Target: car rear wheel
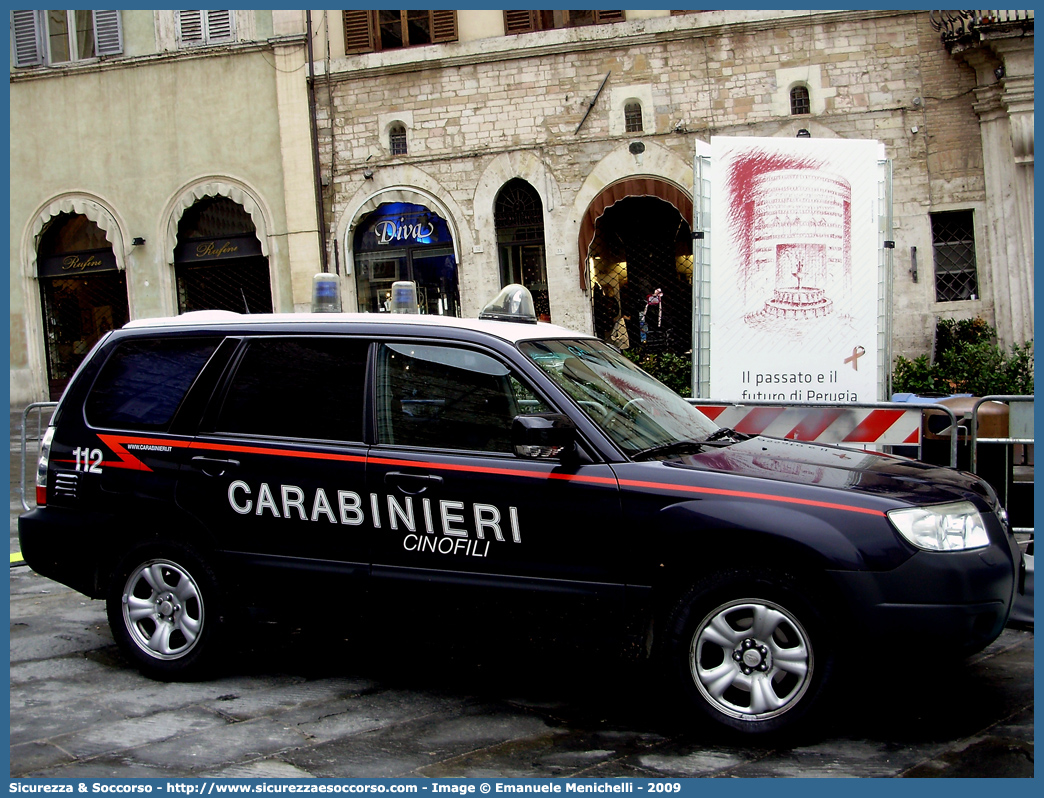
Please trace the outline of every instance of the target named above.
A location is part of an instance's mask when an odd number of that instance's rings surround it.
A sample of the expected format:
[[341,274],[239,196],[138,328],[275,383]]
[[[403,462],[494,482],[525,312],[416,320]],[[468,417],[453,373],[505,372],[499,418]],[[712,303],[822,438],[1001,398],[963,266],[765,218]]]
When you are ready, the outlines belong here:
[[797,589],[792,577],[752,571],[718,575],[693,586],[677,604],[668,621],[668,663],[690,702],[712,720],[738,733],[754,735],[776,732],[805,720],[821,699],[833,669],[833,649],[825,623],[811,601]]
[[107,603],[107,615],[115,638],[123,650],[146,675],[164,680],[200,676],[212,661],[216,628],[220,623],[217,583],[212,570],[190,549],[172,545],[140,548],[127,557],[114,577]]

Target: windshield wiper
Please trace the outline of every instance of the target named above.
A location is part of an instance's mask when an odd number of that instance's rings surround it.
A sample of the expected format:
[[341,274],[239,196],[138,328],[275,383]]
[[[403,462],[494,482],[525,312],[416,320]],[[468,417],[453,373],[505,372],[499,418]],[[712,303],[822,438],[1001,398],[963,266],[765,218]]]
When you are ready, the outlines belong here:
[[658,455],[682,452],[686,450],[690,450],[694,453],[701,451],[703,446],[702,442],[691,440],[681,440],[641,450],[632,456],[632,460],[636,461],[649,459]]
[[722,427],[704,439],[703,443],[718,441],[725,438],[730,438],[737,443],[748,439],[754,436],[738,432],[731,428]]

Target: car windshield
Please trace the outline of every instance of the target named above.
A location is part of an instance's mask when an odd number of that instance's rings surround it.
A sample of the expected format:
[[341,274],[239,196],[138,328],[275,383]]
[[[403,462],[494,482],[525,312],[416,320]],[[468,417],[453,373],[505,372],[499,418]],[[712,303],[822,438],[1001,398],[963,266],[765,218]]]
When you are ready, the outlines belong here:
[[555,340],[521,342],[519,348],[575,401],[587,416],[595,423],[630,457],[679,443],[704,441],[718,430],[718,426],[680,396],[633,364],[629,359],[605,343],[591,339]]

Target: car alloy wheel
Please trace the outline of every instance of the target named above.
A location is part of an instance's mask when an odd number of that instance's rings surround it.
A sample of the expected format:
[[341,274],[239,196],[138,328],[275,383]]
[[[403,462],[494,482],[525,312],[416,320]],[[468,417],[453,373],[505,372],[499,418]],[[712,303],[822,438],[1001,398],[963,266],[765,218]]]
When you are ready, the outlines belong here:
[[122,613],[125,627],[133,643],[146,655],[158,660],[175,660],[187,656],[199,642],[205,620],[204,605],[199,584],[185,568],[172,561],[164,559],[150,559],[132,569],[125,584],[122,599]]
[[811,684],[814,668],[813,650],[808,634],[795,616],[780,605],[761,599],[740,599],[721,604],[706,615],[694,631],[689,649],[690,671],[696,687],[711,707],[729,717],[742,721],[762,721],[779,716],[798,705]]

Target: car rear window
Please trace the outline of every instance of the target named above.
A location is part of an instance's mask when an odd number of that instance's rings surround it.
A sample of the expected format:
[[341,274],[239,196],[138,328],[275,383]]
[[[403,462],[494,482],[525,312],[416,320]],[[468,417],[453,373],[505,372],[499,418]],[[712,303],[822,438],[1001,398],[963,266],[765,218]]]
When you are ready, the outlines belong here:
[[95,427],[156,431],[166,430],[190,387],[220,342],[221,338],[193,338],[162,338],[129,340],[118,344],[105,363],[85,403],[87,423]]

